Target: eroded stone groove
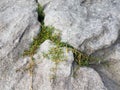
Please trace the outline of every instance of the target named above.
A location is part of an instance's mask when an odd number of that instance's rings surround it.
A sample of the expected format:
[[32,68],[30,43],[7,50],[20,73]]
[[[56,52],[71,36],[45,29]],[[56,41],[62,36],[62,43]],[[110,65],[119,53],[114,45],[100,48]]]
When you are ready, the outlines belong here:
[[[73,64],[74,59],[73,52],[65,47],[59,47],[53,42],[49,40],[45,40],[39,47],[35,53],[31,56],[27,56],[23,57],[21,55],[25,49],[28,49],[34,37],[38,34],[40,27],[38,20],[37,10],[38,2],[44,7],[45,17],[44,22],[40,23],[49,26],[51,25],[63,33],[61,35],[62,41],[71,45],[77,49],[87,53],[92,54],[98,50],[97,56],[101,56],[99,54],[106,52],[107,50],[111,52],[102,59],[109,60],[115,60],[119,62],[120,49],[119,40],[119,32],[120,32],[119,23],[120,5],[119,0],[110,1],[112,0],[37,0],[7,0],[5,1],[0,1],[0,49],[0,86],[1,90],[108,90],[104,85],[105,84],[109,88],[108,82],[104,81],[104,83],[98,73],[93,69],[89,67],[83,67],[76,69],[76,73],[74,75],[72,70]],[[119,71],[120,69],[115,67],[118,66],[119,68],[119,63],[115,63],[108,67],[101,66],[96,68],[96,70],[100,71],[105,75],[110,79],[111,90],[115,87],[116,90],[119,90]],[[56,51],[56,47],[59,51],[59,55],[55,52],[50,51]],[[59,58],[55,59],[57,54]],[[108,47],[112,48],[112,50],[108,48]],[[99,52],[100,48],[102,52]],[[113,78],[112,74],[115,76]],[[105,47],[106,49],[103,49]]]

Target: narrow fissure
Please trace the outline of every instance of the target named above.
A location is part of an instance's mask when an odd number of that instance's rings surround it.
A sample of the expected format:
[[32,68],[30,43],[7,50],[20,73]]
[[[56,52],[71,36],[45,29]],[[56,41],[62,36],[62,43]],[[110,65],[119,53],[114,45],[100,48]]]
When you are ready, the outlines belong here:
[[[70,45],[66,43],[62,42],[61,43],[61,38],[60,34],[61,36],[60,32],[58,35],[54,35],[53,37],[53,33],[55,29],[54,27],[46,26],[44,24],[44,19],[45,15],[43,11],[44,10],[42,6],[39,3],[38,6],[37,10],[38,14],[38,20],[41,24],[40,28],[41,26],[40,32],[34,39],[30,46],[29,50],[25,50],[23,54],[23,56],[29,56],[31,57],[30,64],[30,70],[32,75],[34,69],[34,65],[35,65],[33,56],[36,52],[39,47],[44,41],[48,39],[52,41],[52,42],[56,44],[58,50],[62,47],[66,47],[68,51],[69,50],[73,52],[74,59],[73,63],[71,67],[71,72],[70,77],[75,77],[76,72],[75,74],[75,72],[79,69],[80,66],[89,66],[91,65],[99,62],[99,59],[95,57],[91,56],[88,56],[88,55],[81,52]],[[55,60],[54,61],[55,63],[59,63],[59,61]],[[58,52],[55,52],[57,53],[53,53],[56,54],[62,54]],[[31,87],[33,87],[32,84],[31,82]],[[68,87],[69,88],[70,88],[69,84]],[[54,59],[56,58],[55,56]],[[30,89],[32,90],[32,88]],[[54,48],[53,49],[54,51]],[[33,78],[33,75],[32,76]],[[70,85],[70,82],[69,83]]]
[[34,39],[34,40],[30,46],[29,50],[25,50],[23,55],[26,56],[33,56],[36,52],[36,51],[43,42],[48,39],[52,41],[57,45],[58,49],[60,48],[58,47],[66,47],[67,49],[72,51],[74,56],[74,59],[75,63],[76,63],[80,66],[88,66],[92,64],[98,63],[99,61],[99,59],[95,57],[91,56],[89,56],[86,54],[81,52],[70,45],[66,43],[62,42],[61,43],[61,39],[60,34],[61,36],[60,32],[59,35],[54,35],[54,36],[52,35],[55,29],[54,27],[46,26],[44,24],[44,19],[45,15],[43,11],[44,10],[42,6],[39,4],[38,5],[38,10],[37,8],[38,16],[38,20],[41,24],[41,28],[40,32]]

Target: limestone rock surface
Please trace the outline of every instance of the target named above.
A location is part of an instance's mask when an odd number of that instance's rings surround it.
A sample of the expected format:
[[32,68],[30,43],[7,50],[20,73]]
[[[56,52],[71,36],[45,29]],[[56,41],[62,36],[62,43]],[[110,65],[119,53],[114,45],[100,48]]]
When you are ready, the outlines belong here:
[[40,47],[37,52],[34,56],[35,61],[36,65],[33,74],[33,90],[107,90],[107,89],[104,85],[101,79],[101,78],[98,73],[94,70],[90,68],[82,67],[76,71],[75,76],[74,78],[72,74],[73,73],[72,68],[72,64],[74,59],[73,54],[71,51],[68,51],[66,54],[66,49],[68,48],[62,47],[63,53],[60,54],[63,54],[63,57],[57,59],[63,60],[57,63],[53,59],[51,55],[55,55],[53,54],[49,54],[50,56],[51,57],[47,57],[45,54],[49,53],[51,49],[57,46],[52,42],[50,40],[46,40]]
[[[67,42],[76,48],[89,54],[90,54],[99,49],[105,48],[108,47],[114,43],[118,39],[119,33],[119,22],[120,16],[119,18],[120,12],[119,13],[120,8],[119,5],[120,3],[118,2],[119,0],[96,0],[53,0],[46,6],[44,11],[45,13],[45,18],[44,23],[45,21],[45,25],[51,25],[56,28],[62,31],[62,41]],[[47,1],[49,0],[44,0]]]
[[[27,75],[24,77],[21,76],[19,77],[19,74],[16,74],[16,71],[15,66],[18,65],[22,65],[26,62],[22,62],[17,59],[22,56],[24,50],[29,48],[30,43],[32,42],[34,37],[36,36],[39,31],[40,27],[39,23],[37,19],[37,13],[36,8],[37,10],[37,2],[36,4],[35,0],[0,0],[0,89],[3,90],[18,90],[13,87],[23,78],[26,78],[27,76]],[[19,79],[20,77],[22,78],[20,79]],[[23,85],[24,81],[22,84]],[[22,85],[21,87],[23,87]],[[26,90],[28,90],[27,88]]]
[[[30,63],[31,58],[29,57],[20,58],[19,60],[14,67],[14,70],[17,70],[16,75],[12,81],[16,82],[16,83],[12,88],[11,90],[30,90],[32,86],[32,89],[35,90],[107,90],[107,89],[104,85],[98,73],[94,70],[90,68],[82,67],[76,71],[75,76],[74,78],[72,74],[73,73],[72,69],[72,65],[74,58],[73,59],[73,54],[70,50],[67,54],[66,52],[66,48],[62,47],[64,57],[61,57],[65,59],[56,64],[55,60],[54,62],[52,56],[50,57],[48,57],[44,54],[46,54],[53,48],[57,46],[52,42],[50,40],[46,40],[40,47],[35,55],[33,56],[34,60],[34,66],[31,61]],[[30,72],[30,70],[29,65],[33,65],[33,72]],[[6,90],[8,89],[4,89],[2,90]],[[61,59],[60,57],[59,59]]]
[[[119,74],[120,76],[119,64],[120,66],[120,40],[119,36],[120,32],[120,4],[119,0],[1,0],[0,3],[0,89],[3,90],[120,90],[119,85],[120,79]],[[76,72],[76,77],[73,77],[73,65],[74,57],[72,51],[68,51],[66,47],[58,48],[52,41],[48,40],[41,44],[36,54],[31,57],[23,57],[22,55],[24,50],[29,48],[29,47],[32,42],[34,37],[39,33],[40,27],[40,23],[38,22],[37,7],[38,5],[36,1],[40,3],[44,7],[45,17],[44,23],[48,26],[52,26],[61,31],[61,37],[63,42],[66,42],[79,50],[91,55],[99,57],[109,62],[109,67],[101,65],[97,66],[92,66],[100,73],[98,74],[93,68],[81,67]],[[56,58],[57,53],[59,53],[58,58]],[[56,46],[58,51],[56,53]]]
[[[61,36],[63,42],[66,42],[79,50],[88,54],[88,55],[92,55],[95,56],[103,61],[107,62],[109,64],[109,68],[107,65],[107,67],[103,65],[97,66],[95,68],[103,78],[105,85],[111,90],[120,90],[120,64],[120,0],[53,0],[48,3],[45,3],[49,0],[45,0],[45,2],[44,4],[42,3],[43,7],[44,5],[45,20],[44,19],[45,25],[52,26],[61,31],[62,35]],[[41,3],[42,0],[39,0],[39,3]],[[108,79],[104,79],[107,78],[108,76]]]
[[73,78],[71,79],[72,85],[72,90],[108,90],[104,85],[101,79],[101,78],[98,73],[94,70],[90,68],[82,67],[76,72],[76,74],[75,78]]

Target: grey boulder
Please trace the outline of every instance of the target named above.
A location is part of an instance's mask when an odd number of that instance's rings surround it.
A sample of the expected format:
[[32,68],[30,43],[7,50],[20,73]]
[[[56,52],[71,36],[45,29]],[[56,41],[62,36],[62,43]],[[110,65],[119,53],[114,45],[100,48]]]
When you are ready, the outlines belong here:
[[[14,90],[16,85],[21,79],[19,79],[19,74],[16,74],[15,66],[18,65],[22,65],[26,62],[19,62],[22,60],[18,58],[22,56],[24,50],[29,48],[30,43],[32,42],[34,37],[36,36],[39,31],[40,27],[40,25],[37,19],[37,13],[36,8],[37,10],[37,2],[36,4],[35,0],[0,0],[0,89],[3,90]],[[27,77],[26,75],[25,78]],[[28,90],[27,88],[26,90]]]
[[[88,54],[88,55],[92,55],[97,57],[101,59],[101,62],[107,62],[108,66],[101,65],[91,66],[93,67],[97,70],[102,77],[105,84],[111,90],[120,90],[120,64],[120,0],[53,0],[48,3],[46,3],[49,0],[45,0],[45,1],[44,5],[42,2],[42,4],[44,7],[45,18],[44,23],[45,21],[45,25],[52,26],[61,31],[62,35],[61,36],[63,42],[66,42],[79,50]],[[40,5],[42,0],[39,0]]]
[[50,40],[46,40],[40,47],[37,52],[34,56],[35,61],[36,65],[33,76],[33,90],[107,90],[107,89],[104,85],[98,73],[94,70],[90,68],[82,67],[79,68],[81,69],[76,70],[75,75],[75,77],[73,77],[73,72],[72,67],[73,69],[73,64],[72,64],[74,59],[73,54],[71,51],[68,51],[66,54],[67,49],[66,47],[62,47],[63,53],[60,54],[63,54],[63,57],[57,59],[61,59],[61,61],[60,62],[56,64],[56,63],[53,59],[55,58],[50,58],[52,57],[51,55],[53,54],[48,54],[51,56],[49,57],[48,58],[45,54],[49,53],[52,48],[56,47],[56,45],[52,42]]
[[72,85],[72,90],[110,90],[106,88],[103,83],[101,78],[97,72],[93,69],[84,67],[80,67],[80,69],[78,69],[78,70],[75,74],[75,78],[73,78],[71,79]]
[[[97,50],[108,47],[114,43],[118,39],[119,33],[119,22],[120,16],[119,18],[120,11],[119,13],[120,8],[119,5],[120,3],[116,1],[108,0],[100,1],[102,0],[52,0],[45,8],[44,10],[45,14],[45,21],[44,19],[45,25],[51,25],[62,32],[61,39],[62,37],[62,41],[66,42],[78,49],[89,54],[90,54],[96,51]],[[47,1],[49,0],[44,0]]]

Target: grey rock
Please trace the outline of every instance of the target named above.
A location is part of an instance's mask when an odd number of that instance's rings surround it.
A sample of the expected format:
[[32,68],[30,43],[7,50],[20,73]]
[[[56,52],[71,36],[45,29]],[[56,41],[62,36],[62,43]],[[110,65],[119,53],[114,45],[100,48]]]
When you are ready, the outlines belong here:
[[[16,0],[18,1],[14,0],[5,0],[0,1],[0,58],[4,58],[6,56],[16,48],[18,47],[23,48],[22,51],[23,49],[24,51],[24,48],[28,48],[28,45],[32,42],[34,35],[35,37],[39,30],[39,24],[37,20],[37,13],[36,11],[37,5],[34,0],[30,1],[24,0]],[[19,50],[15,50],[17,51],[21,52]],[[18,52],[14,52],[16,53]]]
[[[52,42],[50,40],[46,40],[40,47],[35,55],[33,56],[35,60],[34,59],[35,67],[34,65],[34,70],[32,73],[32,77],[30,73],[29,74],[29,70],[27,71],[25,71],[25,69],[29,64],[29,62],[31,58],[29,57],[22,58],[18,61],[14,67],[14,69],[19,69],[18,73],[17,71],[17,76],[14,78],[16,81],[17,82],[14,86],[13,89],[18,90],[29,90],[32,86],[32,90],[107,90],[102,81],[98,73],[94,70],[90,68],[82,67],[76,71],[75,78],[72,75],[72,64],[74,59],[73,57],[73,53],[70,51],[69,50],[66,54],[66,48],[64,47],[62,48],[64,56],[63,58],[66,60],[59,62],[56,66],[56,64],[53,60],[53,58],[49,58],[44,54],[46,54],[53,48],[57,46]],[[20,81],[17,81],[18,80]]]
[[71,51],[68,51],[66,54],[66,48],[64,47],[62,48],[64,52],[63,53],[65,58],[65,60],[58,63],[57,65],[57,67],[55,62],[53,62],[52,58],[49,58],[45,56],[45,53],[48,53],[50,49],[56,46],[54,43],[48,40],[46,40],[40,47],[37,52],[34,56],[36,64],[37,65],[34,71],[33,86],[33,90],[107,90],[107,89],[104,85],[98,73],[94,70],[90,68],[82,67],[76,71],[75,78],[72,75],[73,71],[72,70],[72,64],[74,59],[73,54]]
[[[103,78],[105,84],[109,87],[110,87],[110,90],[120,90],[120,72],[119,68],[120,58],[120,49],[119,51],[120,45],[120,0],[54,0],[47,4],[41,4],[46,7],[44,8],[45,16],[45,21],[44,19],[45,25],[52,26],[61,31],[62,33],[61,37],[63,42],[66,42],[79,50],[88,54],[88,55],[92,55],[102,59],[102,62],[104,59],[106,63],[107,61],[109,65],[109,67],[103,66],[105,65],[100,65],[100,67],[96,66],[95,68],[102,76],[102,77],[106,77],[110,79],[109,82],[105,81],[105,79]],[[115,86],[116,88],[116,89],[114,88]],[[44,0],[47,1],[49,0]],[[40,1],[42,0],[38,0]]]
[[[70,51],[66,52],[67,50],[67,48],[62,48],[63,52],[64,53],[60,53],[63,54],[63,57],[57,59],[61,59],[61,60],[57,65],[55,61],[53,61],[53,58],[49,58],[43,55],[48,53],[49,53],[49,52],[52,48],[56,47],[53,42],[52,42],[48,40],[47,40],[40,46],[40,50],[39,48],[37,54],[34,55],[34,57],[36,61],[36,62],[40,62],[37,66],[36,70],[35,68],[35,72],[36,76],[35,74],[34,86],[34,90],[69,90],[67,84],[65,83],[69,83],[69,77],[71,73],[72,63],[74,59],[73,57],[73,53]],[[62,60],[63,58],[63,62]]]
[[[107,86],[111,89],[109,90],[114,90],[112,89],[117,90],[119,90],[120,88],[120,76],[119,78],[120,72],[120,45],[118,41],[116,44],[114,44],[108,48],[103,49],[105,50],[100,50],[96,51],[93,55],[97,57],[99,57],[105,59],[105,61],[107,65],[102,65],[102,64],[98,66],[95,66],[96,70],[99,72]],[[119,38],[118,40],[120,40]],[[111,83],[113,84],[110,84]]]
[[46,6],[47,5],[52,1],[54,0],[38,0],[38,1],[42,6]]
[[[57,63],[53,59],[52,61],[52,56],[48,57],[50,54],[47,54],[51,48],[55,47],[57,46],[48,40],[43,43],[40,47],[37,52],[34,56],[35,61],[33,62],[30,57],[23,57],[21,56],[24,50],[29,48],[30,43],[32,42],[34,37],[38,34],[40,27],[39,23],[37,19],[37,4],[35,0],[1,0],[0,3],[0,89],[3,90],[61,90],[80,90],[78,89],[85,90],[107,90],[102,82],[100,77],[97,72],[92,69],[88,68],[81,68],[75,73],[79,76],[76,78],[71,77],[72,72],[72,64],[74,59],[73,57],[73,53],[65,48],[62,48],[63,53],[61,59],[64,60]],[[112,60],[114,59],[118,61],[119,53],[119,24],[119,11],[120,7],[119,4],[119,0],[114,1],[106,0],[103,1],[99,0],[86,0],[86,2],[79,0],[38,0],[42,5],[45,9],[44,11],[46,15],[45,18],[45,25],[51,25],[58,29],[62,32],[62,41],[66,42],[78,49],[87,53],[99,56],[106,52],[104,51],[99,51],[99,49],[107,48],[106,51],[111,51],[103,58]],[[119,83],[119,70],[114,66],[119,66],[119,63],[118,63],[110,67],[115,69],[107,68],[99,68],[105,74],[110,69],[110,74],[106,74],[108,78],[109,75],[110,79],[114,75],[116,75],[116,79],[115,76],[112,81]],[[92,83],[89,83],[91,79],[92,79]],[[106,85],[106,80],[105,83]],[[120,89],[115,89],[118,90]]]
[[45,21],[44,19],[45,25],[51,25],[56,28],[62,31],[62,41],[67,42],[71,45],[78,49],[87,53],[90,54],[99,49],[101,49],[104,47],[108,47],[116,41],[118,37],[119,25],[119,16],[120,12],[119,11],[120,9],[119,5],[119,1],[116,5],[112,1],[108,0],[103,0],[105,1],[99,0],[85,0],[83,3],[83,0],[53,0],[46,6],[44,11],[45,13]]
[[107,89],[104,85],[101,79],[101,78],[98,73],[94,70],[90,68],[83,67],[79,67],[81,68],[76,72],[76,74],[75,78],[73,78],[71,79],[72,83],[72,87],[73,85],[72,90],[107,90]]
[[[21,79],[19,78],[25,78],[28,76],[23,77],[20,75],[16,73],[15,65],[24,65],[24,61],[22,62],[21,60],[23,59],[19,59],[23,53],[24,50],[29,48],[30,43],[32,42],[34,37],[38,34],[40,27],[39,23],[37,19],[37,13],[36,8],[37,10],[37,3],[34,1],[36,0],[0,0],[0,89],[3,90],[17,90],[13,87],[17,85]],[[21,86],[19,87],[24,87],[25,86]],[[23,85],[24,81],[22,84]],[[22,88],[20,89],[23,90]],[[28,90],[27,88],[26,90]]]

